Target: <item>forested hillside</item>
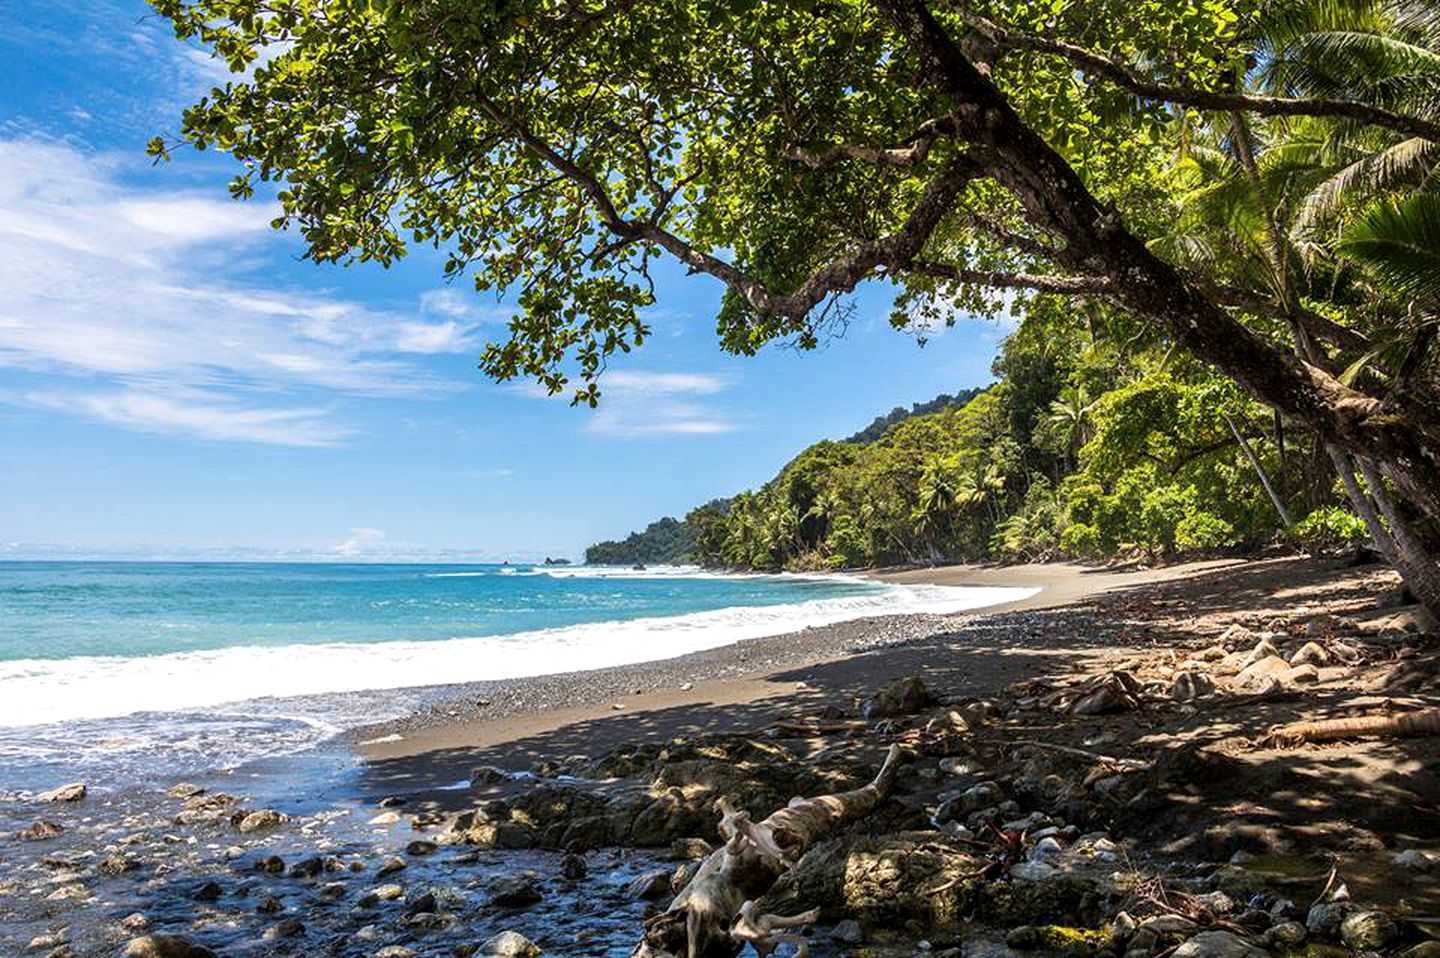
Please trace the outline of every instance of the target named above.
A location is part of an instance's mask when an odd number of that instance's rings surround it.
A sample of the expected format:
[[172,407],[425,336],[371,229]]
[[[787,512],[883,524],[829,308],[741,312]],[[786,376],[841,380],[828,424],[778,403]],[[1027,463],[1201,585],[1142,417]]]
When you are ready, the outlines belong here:
[[871,442],[868,429],[845,441],[822,441],[806,449],[761,488],[692,510],[683,522],[665,519],[619,543],[601,543],[587,551],[588,562],[695,561],[710,565],[754,569],[841,568],[904,562],[1140,555],[1160,557],[1232,547],[1257,547],[1282,537],[1318,544],[1341,544],[1365,538],[1364,524],[1345,509],[1323,449],[1184,353],[1112,310],[1057,302],[1031,311],[994,363],[997,384],[958,405],[946,396],[914,408],[938,411],[900,417]]

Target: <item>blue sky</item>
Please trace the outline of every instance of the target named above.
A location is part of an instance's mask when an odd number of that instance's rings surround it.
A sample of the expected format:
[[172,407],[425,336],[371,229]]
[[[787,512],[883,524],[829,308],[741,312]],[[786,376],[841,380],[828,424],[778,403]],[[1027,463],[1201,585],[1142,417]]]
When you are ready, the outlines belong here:
[[224,75],[202,51],[180,45],[142,2],[2,2],[6,30],[0,33],[0,555],[161,554],[512,558],[576,554],[588,543],[762,482],[807,443],[852,432],[890,408],[986,382],[1001,330],[970,320],[932,336],[925,348],[889,327],[886,288],[862,288],[846,336],[810,354],[775,348],[751,359],[725,356],[713,335],[719,286],[670,268],[660,273],[653,337],[642,349],[611,364],[597,412],[487,381],[474,367],[482,343],[503,333],[506,306],[442,283],[438,256],[420,252],[394,269],[322,267],[300,261],[296,237],[269,230],[266,202],[231,203],[223,188],[233,171],[223,156],[181,151],[171,164],[153,168],[142,152],[151,135],[175,132],[180,110]]

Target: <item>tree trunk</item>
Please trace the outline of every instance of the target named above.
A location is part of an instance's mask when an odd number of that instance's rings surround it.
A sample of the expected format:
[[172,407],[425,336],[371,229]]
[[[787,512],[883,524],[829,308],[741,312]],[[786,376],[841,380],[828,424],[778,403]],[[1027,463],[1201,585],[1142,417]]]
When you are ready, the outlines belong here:
[[1288,509],[1272,485],[1268,475],[1247,441],[1228,414],[1221,414],[1246,458],[1257,475],[1279,516],[1283,528],[1287,529],[1293,525],[1294,521]]
[[1440,414],[1404,395],[1383,401],[1347,387],[1328,372],[1273,344],[1234,318],[1147,247],[1143,240],[1126,229],[1117,212],[1100,204],[1072,167],[1026,124],[987,75],[976,68],[922,0],[877,0],[878,6],[920,58],[918,80],[952,99],[958,135],[972,145],[991,178],[1017,198],[1031,224],[1064,240],[1054,259],[1073,273],[1109,280],[1109,297],[1124,308],[1153,321],[1193,354],[1234,379],[1256,398],[1289,415],[1341,450],[1378,466],[1429,520],[1440,522]]
[[1408,518],[1398,510],[1393,498],[1383,484],[1383,478],[1373,464],[1361,459],[1358,464],[1374,499],[1386,519],[1396,556],[1395,563],[1405,583],[1418,600],[1434,615],[1440,608],[1440,564],[1428,554],[1421,541],[1411,528]]

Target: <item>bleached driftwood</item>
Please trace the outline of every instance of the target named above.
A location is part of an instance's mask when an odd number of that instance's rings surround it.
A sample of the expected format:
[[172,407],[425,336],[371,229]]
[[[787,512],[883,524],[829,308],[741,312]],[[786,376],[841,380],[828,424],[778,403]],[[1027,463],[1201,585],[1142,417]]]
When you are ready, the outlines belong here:
[[798,936],[782,930],[815,920],[806,914],[790,919],[780,916],[757,914],[754,904],[807,849],[850,823],[871,813],[889,794],[903,751],[893,745],[875,779],[861,788],[843,793],[794,801],[757,823],[723,799],[717,802],[725,844],[706,858],[666,911],[647,920],[643,937],[632,953],[633,958],[731,958],[749,941],[764,956],[783,941],[798,942]]
[[1275,728],[1262,740],[1262,744],[1275,747],[1294,747],[1310,742],[1322,742],[1371,737],[1414,737],[1440,735],[1440,708],[1420,711],[1295,723]]

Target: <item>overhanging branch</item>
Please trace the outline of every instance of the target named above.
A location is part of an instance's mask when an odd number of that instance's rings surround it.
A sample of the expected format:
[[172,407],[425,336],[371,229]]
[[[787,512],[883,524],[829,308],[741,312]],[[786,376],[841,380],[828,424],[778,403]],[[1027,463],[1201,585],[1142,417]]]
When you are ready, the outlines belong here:
[[1440,124],[1430,120],[1355,101],[1322,97],[1296,98],[1212,91],[1159,82],[1108,56],[1064,41],[1017,32],[962,9],[955,8],[961,19],[989,42],[1002,49],[1022,50],[1061,57],[1082,70],[1102,77],[1143,99],[1206,110],[1241,111],[1266,116],[1300,116],[1342,118],[1388,129],[1440,143]]

